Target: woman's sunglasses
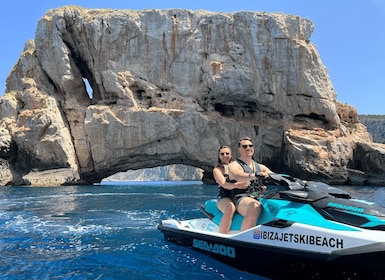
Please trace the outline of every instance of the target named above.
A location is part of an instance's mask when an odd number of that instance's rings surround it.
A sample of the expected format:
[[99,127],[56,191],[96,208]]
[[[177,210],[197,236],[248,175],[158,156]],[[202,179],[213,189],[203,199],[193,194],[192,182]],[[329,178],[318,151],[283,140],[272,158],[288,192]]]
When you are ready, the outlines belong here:
[[222,156],[226,155],[230,155],[230,153],[228,152],[221,152],[220,155]]

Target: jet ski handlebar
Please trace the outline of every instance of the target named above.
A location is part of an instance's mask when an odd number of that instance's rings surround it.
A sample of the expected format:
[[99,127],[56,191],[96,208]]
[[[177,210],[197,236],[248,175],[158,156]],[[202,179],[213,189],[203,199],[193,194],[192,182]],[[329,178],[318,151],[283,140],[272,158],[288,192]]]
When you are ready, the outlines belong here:
[[259,178],[266,184],[273,184],[283,186],[289,190],[295,190],[302,189],[306,186],[306,182],[305,182],[300,179],[284,174],[270,173],[268,177],[266,179],[263,175],[258,175],[258,179]]

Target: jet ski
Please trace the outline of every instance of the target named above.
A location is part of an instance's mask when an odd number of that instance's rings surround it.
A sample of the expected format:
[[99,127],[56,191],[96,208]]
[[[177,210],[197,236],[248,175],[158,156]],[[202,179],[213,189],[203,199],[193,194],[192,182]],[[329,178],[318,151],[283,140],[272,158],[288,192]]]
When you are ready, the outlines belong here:
[[321,182],[305,181],[282,174],[272,174],[264,183],[268,189],[257,199],[261,202],[262,210],[255,227],[244,231],[240,231],[243,216],[235,213],[229,234],[219,233],[219,225],[222,215],[221,211],[216,207],[217,199],[207,200],[202,207],[203,217],[186,220],[169,219],[161,221],[158,227],[166,240],[188,247],[211,256],[235,268],[273,279],[287,279],[291,277],[302,279],[385,279],[385,209],[377,204],[352,197],[349,193]]

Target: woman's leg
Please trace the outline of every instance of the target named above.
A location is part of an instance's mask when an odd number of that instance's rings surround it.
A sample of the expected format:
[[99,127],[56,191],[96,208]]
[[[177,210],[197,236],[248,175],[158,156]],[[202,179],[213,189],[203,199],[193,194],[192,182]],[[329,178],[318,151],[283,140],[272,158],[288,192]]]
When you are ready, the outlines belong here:
[[260,202],[252,198],[248,197],[242,197],[238,203],[237,210],[244,218],[242,223],[241,230],[242,231],[253,227],[256,226],[257,220],[261,211],[261,206]]
[[219,231],[221,233],[228,233],[230,229],[233,216],[235,212],[235,206],[231,199],[230,199],[226,197],[221,199],[220,199],[217,205],[219,209],[223,214],[220,224]]

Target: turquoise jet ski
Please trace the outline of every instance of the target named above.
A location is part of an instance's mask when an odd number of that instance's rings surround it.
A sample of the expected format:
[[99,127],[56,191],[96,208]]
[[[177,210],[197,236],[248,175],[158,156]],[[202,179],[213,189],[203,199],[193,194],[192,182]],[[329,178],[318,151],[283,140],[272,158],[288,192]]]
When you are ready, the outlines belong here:
[[219,233],[219,225],[222,215],[221,211],[216,207],[217,199],[207,200],[201,208],[206,217],[184,220],[169,219],[161,221],[158,228],[163,234],[165,239],[180,245],[186,246],[215,258],[238,269],[274,279],[289,279],[293,277],[301,279],[385,279],[385,209],[377,204],[352,197],[349,193],[321,182],[305,181],[283,174],[272,174],[264,183],[269,187],[258,199],[262,205],[262,211],[254,228],[243,231],[239,231],[243,217],[238,214],[234,216],[230,232],[226,234]]

